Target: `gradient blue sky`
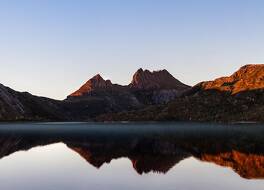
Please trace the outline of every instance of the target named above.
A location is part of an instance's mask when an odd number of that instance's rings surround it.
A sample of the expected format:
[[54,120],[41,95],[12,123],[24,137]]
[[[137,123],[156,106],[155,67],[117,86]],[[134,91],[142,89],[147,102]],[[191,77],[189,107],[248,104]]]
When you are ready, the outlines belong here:
[[192,85],[203,80],[208,80],[224,75],[229,75],[244,64],[264,62],[264,1],[260,0],[22,0],[0,0],[0,82],[17,90],[58,99],[63,99],[69,94],[94,75],[100,72],[105,78],[109,78],[115,83],[128,84],[134,72],[140,67],[151,70],[166,69],[177,78],[183,82]]

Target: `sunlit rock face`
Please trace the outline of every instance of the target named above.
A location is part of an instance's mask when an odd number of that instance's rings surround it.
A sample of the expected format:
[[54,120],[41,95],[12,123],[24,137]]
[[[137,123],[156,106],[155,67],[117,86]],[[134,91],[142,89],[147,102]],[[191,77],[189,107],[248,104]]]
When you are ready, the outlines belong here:
[[211,162],[221,166],[228,167],[232,168],[235,172],[239,174],[241,177],[251,179],[264,178],[264,155],[261,155],[244,153],[237,151],[232,151],[230,152],[226,152],[215,154],[202,154],[200,158],[202,161]]
[[123,86],[115,84],[114,84],[109,80],[105,80],[98,74],[92,78],[90,79],[79,89],[70,95],[68,96],[71,97],[81,96],[88,95],[92,95],[97,92],[104,91],[104,92],[121,91],[137,90],[137,91],[160,90],[164,90],[163,94],[166,91],[173,90],[172,93],[175,93],[176,90],[178,92],[188,89],[189,87],[173,77],[168,71],[164,70],[151,72],[147,70],[140,69],[134,74],[132,82],[127,86]]
[[216,90],[229,92],[232,94],[234,94],[245,91],[261,89],[264,88],[264,64],[260,64],[256,65],[246,65],[242,67],[237,71],[235,73],[228,77],[222,77],[215,80],[201,83],[201,87],[205,90],[214,89]]
[[76,97],[88,95],[93,95],[93,93],[100,92],[110,92],[115,91],[122,90],[122,86],[113,84],[112,83],[110,80],[104,80],[98,73],[97,75],[90,79],[79,89],[70,95],[68,96],[71,97]]
[[129,86],[134,89],[139,90],[157,90],[164,89],[162,90],[168,89],[183,90],[189,87],[178,80],[176,79],[166,70],[155,71],[151,72],[148,70],[139,69],[134,75],[131,83]]
[[178,80],[176,79],[166,70],[155,71],[151,72],[148,70],[139,69],[133,76],[133,79],[129,86],[131,89],[137,96],[142,101],[148,104],[164,104],[180,96],[185,91],[190,88],[190,87],[184,84]]

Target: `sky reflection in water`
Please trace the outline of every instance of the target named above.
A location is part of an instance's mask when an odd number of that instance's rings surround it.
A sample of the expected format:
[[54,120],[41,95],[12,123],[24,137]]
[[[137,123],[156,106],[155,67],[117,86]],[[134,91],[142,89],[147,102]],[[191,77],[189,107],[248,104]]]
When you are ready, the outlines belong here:
[[[225,144],[216,144],[219,146],[216,152],[214,142],[208,135],[206,141],[202,142],[199,138],[191,143],[193,148],[196,142],[195,149],[189,149],[189,142],[179,141],[183,144],[177,142],[177,147],[172,146],[172,142],[177,141],[174,139],[187,139],[191,136],[186,131],[179,135],[179,131],[171,136],[166,135],[157,137],[157,134],[150,137],[149,135],[133,135],[130,140],[128,136],[125,140],[118,141],[115,135],[108,139],[102,136],[92,139],[88,134],[84,134],[75,138],[73,133],[61,135],[45,135],[38,136],[26,133],[1,131],[1,144],[0,177],[1,189],[41,189],[45,190],[54,189],[91,189],[95,190],[124,189],[149,189],[153,190],[158,189],[168,190],[177,189],[220,189],[252,189],[256,190],[264,188],[263,171],[263,156],[261,147],[255,146],[253,152],[248,152],[248,146],[253,150],[253,144],[249,144],[245,147],[238,147],[238,145],[243,145],[251,136],[241,135],[244,128],[236,128],[235,130],[240,133],[240,137],[235,142],[228,138],[233,145],[227,148]],[[215,161],[219,159],[225,160],[225,156],[232,151],[234,162],[226,159],[226,163],[233,164],[231,167],[223,167],[219,165],[224,163]],[[230,132],[225,131],[225,135],[231,137]],[[237,160],[243,162],[241,165],[237,164]],[[208,147],[203,144],[208,141]],[[253,131],[249,131],[244,134],[249,134]],[[169,154],[165,150],[171,150]],[[244,153],[247,159],[244,161]],[[246,162],[249,166],[243,166]],[[257,142],[260,139],[253,139]],[[251,167],[254,171],[249,170]]]

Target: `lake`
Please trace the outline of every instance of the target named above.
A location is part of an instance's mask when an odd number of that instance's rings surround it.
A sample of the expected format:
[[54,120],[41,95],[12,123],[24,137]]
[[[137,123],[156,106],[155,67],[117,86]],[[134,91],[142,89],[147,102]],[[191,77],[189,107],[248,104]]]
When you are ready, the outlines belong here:
[[238,189],[249,190],[264,190],[264,126],[260,124],[224,124],[190,123],[179,122],[177,123],[13,123],[15,124],[5,123],[0,124],[0,179],[1,189],[8,190],[24,189],[29,190],[51,190],[66,189],[82,190],[86,189],[99,190],[134,190],[138,189],[151,190],[212,190],[234,190]]

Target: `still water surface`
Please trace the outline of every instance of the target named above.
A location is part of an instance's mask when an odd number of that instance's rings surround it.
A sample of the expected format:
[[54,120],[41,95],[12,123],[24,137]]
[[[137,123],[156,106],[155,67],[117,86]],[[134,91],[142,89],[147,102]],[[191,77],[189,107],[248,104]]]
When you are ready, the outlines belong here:
[[104,124],[82,123],[30,123],[28,124],[0,124],[0,179],[1,189],[8,190],[25,189],[56,190],[60,189],[127,190],[141,189],[150,190],[171,190],[175,189],[184,190],[230,190],[242,189],[247,190],[264,190],[264,127],[258,124],[222,125],[189,123],[143,124]]

